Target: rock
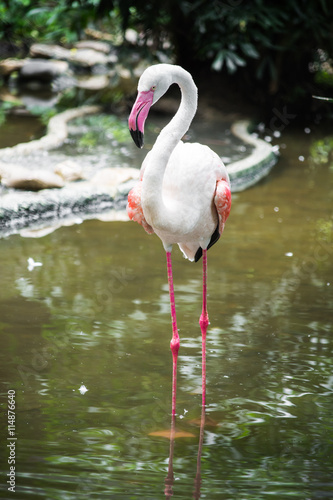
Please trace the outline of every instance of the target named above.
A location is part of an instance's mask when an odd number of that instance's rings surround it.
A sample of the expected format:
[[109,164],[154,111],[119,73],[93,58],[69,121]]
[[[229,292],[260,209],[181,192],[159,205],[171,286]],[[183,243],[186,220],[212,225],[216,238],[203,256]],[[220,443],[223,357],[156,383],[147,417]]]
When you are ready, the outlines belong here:
[[109,54],[111,48],[109,43],[101,41],[91,40],[84,40],[76,43],[75,47],[78,49],[90,49],[94,50],[98,52],[101,52],[105,54]]
[[115,34],[107,33],[94,29],[90,28],[86,28],[84,31],[86,35],[93,38],[97,40],[101,40],[111,42],[113,46],[117,46],[122,44],[123,42],[123,36],[116,32]]
[[30,48],[30,53],[31,57],[41,57],[53,59],[64,60],[68,60],[70,57],[71,51],[62,47],[58,45],[35,43]]
[[66,73],[70,67],[66,61],[54,61],[42,59],[35,59],[33,60],[26,60],[22,66],[19,75],[21,80],[40,80],[44,82],[51,82],[55,78],[62,74]]
[[84,178],[83,173],[83,168],[74,161],[70,160],[66,160],[59,163],[54,167],[54,173],[58,175],[66,182],[70,182],[82,179]]
[[4,186],[17,189],[36,191],[48,188],[61,188],[65,185],[63,179],[58,175],[54,173],[42,170],[31,170],[27,168],[11,164],[2,164],[0,166],[1,179]]
[[107,75],[91,75],[93,76],[82,77],[77,79],[76,83],[76,87],[89,90],[101,90],[109,87],[109,79]]
[[108,57],[104,54],[91,49],[75,49],[71,51],[69,61],[81,67],[89,68],[99,64],[108,64]]
[[76,87],[76,79],[73,75],[72,77],[72,71],[69,75],[69,73],[62,75],[58,76],[52,83],[52,88],[53,92],[57,93],[61,93],[63,91],[71,88]]
[[37,92],[39,93],[21,92],[21,99],[22,103],[27,110],[31,109],[35,107],[46,109],[50,109],[56,105],[59,99],[59,95],[49,92]]
[[108,59],[108,63],[113,65],[117,63],[119,59],[118,55],[115,53],[111,53],[110,55],[109,53]]
[[9,58],[2,61],[0,61],[0,74],[4,76],[5,77],[9,76],[10,74],[16,71],[20,70],[24,63],[24,60],[18,60]]
[[125,40],[129,43],[133,45],[136,45],[138,42],[138,32],[133,29],[129,28],[125,30]]
[[92,184],[111,187],[118,187],[118,185],[127,181],[131,179],[139,179],[139,170],[133,168],[111,167],[102,169],[96,173],[90,181]]
[[10,173],[21,168],[18,165],[10,163],[6,163],[0,162],[0,180],[4,179],[10,176]]

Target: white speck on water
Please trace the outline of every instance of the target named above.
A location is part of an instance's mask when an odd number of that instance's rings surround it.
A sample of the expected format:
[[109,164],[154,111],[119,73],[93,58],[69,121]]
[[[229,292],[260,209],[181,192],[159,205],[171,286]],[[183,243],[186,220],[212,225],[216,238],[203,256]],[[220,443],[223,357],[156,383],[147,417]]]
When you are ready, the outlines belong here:
[[301,155],[298,157],[299,161],[303,162],[305,160],[304,156]]
[[275,206],[277,207],[274,207],[274,211],[277,212],[279,212],[279,207]]
[[33,258],[29,257],[27,260],[28,264],[28,270],[31,271],[36,267],[39,267],[43,265],[41,262],[35,262]]
[[82,384],[79,389],[79,391],[83,396],[88,390],[84,384]]
[[330,282],[327,282],[327,286],[330,286]]
[[265,141],[267,142],[271,142],[272,141],[272,137],[267,135],[267,136],[264,137]]
[[291,257],[293,256],[293,252],[288,252],[284,254],[286,255],[284,256]]
[[312,131],[311,130],[309,127],[306,127],[304,130],[305,133],[308,134]]
[[273,132],[273,136],[277,138],[279,138],[281,136],[281,132],[277,130]]

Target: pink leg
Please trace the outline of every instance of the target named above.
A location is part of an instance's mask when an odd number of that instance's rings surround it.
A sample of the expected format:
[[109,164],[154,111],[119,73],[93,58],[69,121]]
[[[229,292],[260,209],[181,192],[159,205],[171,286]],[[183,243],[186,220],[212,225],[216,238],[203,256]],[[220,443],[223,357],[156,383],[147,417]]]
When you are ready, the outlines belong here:
[[203,301],[202,312],[200,317],[199,322],[201,328],[202,338],[202,406],[204,407],[206,403],[206,338],[207,328],[209,324],[209,319],[207,309],[207,250],[203,250],[202,259],[203,257]]
[[173,279],[171,257],[171,252],[166,252],[167,258],[167,267],[169,288],[170,302],[171,309],[172,327],[172,338],[170,343],[170,347],[172,352],[173,360],[172,392],[172,415],[174,416],[176,413],[176,397],[177,375],[177,365],[178,353],[180,344],[178,331],[177,327],[176,316],[175,301],[174,294]]

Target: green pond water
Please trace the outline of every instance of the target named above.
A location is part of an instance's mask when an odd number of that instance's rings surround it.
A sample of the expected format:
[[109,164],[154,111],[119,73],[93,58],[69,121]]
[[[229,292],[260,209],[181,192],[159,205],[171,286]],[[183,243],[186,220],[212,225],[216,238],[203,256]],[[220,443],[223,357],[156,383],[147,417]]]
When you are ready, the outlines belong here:
[[[333,497],[333,239],[332,235],[333,177],[324,144],[316,142],[326,134],[319,130],[307,133],[286,128],[277,142],[282,145],[280,161],[265,180],[249,190],[234,195],[232,210],[222,239],[208,251],[208,305],[210,317],[207,339],[207,394],[206,423],[200,437],[201,393],[201,337],[198,321],[201,310],[201,264],[185,261],[175,246],[173,254],[176,303],[181,346],[179,353],[176,427],[182,437],[175,438],[172,461],[174,479],[167,482],[174,498],[239,499],[324,499]],[[38,499],[169,499],[170,493],[165,494],[171,441],[163,436],[170,428],[172,359],[169,347],[171,328],[165,254],[157,236],[148,236],[137,223],[91,220],[55,231],[39,239],[13,235],[0,240],[1,424],[1,498]],[[15,398],[15,426],[8,428],[8,393]],[[8,490],[11,457],[15,459],[15,494]]]

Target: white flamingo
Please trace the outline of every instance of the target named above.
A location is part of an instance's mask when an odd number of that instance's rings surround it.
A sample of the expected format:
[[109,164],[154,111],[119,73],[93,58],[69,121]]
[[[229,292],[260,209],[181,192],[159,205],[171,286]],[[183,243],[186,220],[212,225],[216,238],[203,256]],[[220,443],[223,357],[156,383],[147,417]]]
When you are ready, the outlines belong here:
[[179,84],[181,92],[181,101],[179,109],[168,125],[161,131],[152,149],[147,155],[142,165],[139,182],[129,193],[127,211],[130,218],[143,226],[147,233],[156,233],[162,241],[166,254],[173,334],[170,345],[173,357],[172,416],[176,411],[176,384],[178,351],[180,343],[177,327],[171,259],[172,244],[177,243],[186,258],[197,261],[203,256],[203,300],[202,311],[199,321],[202,333],[202,401],[205,406],[206,374],[206,333],[209,322],[207,310],[207,250],[221,237],[231,206],[230,181],[225,167],[219,156],[208,147],[197,143],[184,143],[180,140],[188,130],[197,109],[197,89],[190,74],[180,66],[165,64],[159,64],[147,68],[140,78],[138,85],[138,95],[129,117],[129,129],[134,141],[138,147],[142,148],[143,144],[144,124],[151,106],[159,100],[173,83]]

